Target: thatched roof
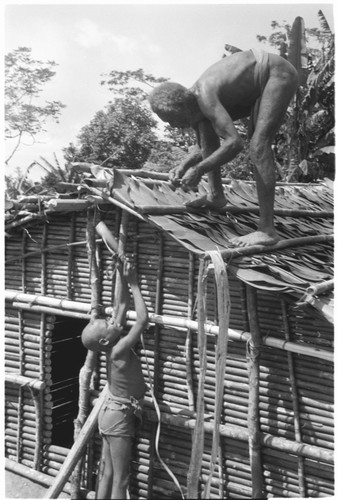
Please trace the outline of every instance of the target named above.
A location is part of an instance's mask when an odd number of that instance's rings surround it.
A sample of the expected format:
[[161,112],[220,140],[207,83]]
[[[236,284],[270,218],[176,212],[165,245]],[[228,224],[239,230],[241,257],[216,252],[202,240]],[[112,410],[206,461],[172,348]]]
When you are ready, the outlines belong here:
[[92,165],[87,171],[87,176],[80,186],[68,186],[68,194],[34,198],[36,207],[38,202],[39,210],[34,209],[33,199],[24,199],[8,208],[6,226],[8,231],[19,225],[29,223],[35,218],[48,217],[49,211],[67,211],[83,209],[91,203],[110,203],[121,207],[165,232],[190,251],[202,255],[212,250],[219,250],[228,264],[229,271],[235,274],[237,278],[255,287],[275,292],[291,294],[301,306],[309,304],[322,312],[329,321],[333,320],[333,188],[331,181],[303,185],[277,184],[275,203],[275,224],[282,241],[270,247],[233,248],[229,240],[235,236],[245,234],[257,228],[259,208],[254,182],[238,181],[224,181],[224,190],[229,203],[221,212],[188,208],[186,203],[207,192],[207,183],[203,180],[200,184],[197,192],[185,192],[180,188],[174,189],[167,181],[167,175],[141,171],[113,171]]

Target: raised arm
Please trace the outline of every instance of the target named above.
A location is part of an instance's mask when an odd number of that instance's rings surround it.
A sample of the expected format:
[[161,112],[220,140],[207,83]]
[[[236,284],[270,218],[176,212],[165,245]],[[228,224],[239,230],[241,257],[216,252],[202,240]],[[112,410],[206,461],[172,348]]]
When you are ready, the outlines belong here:
[[134,266],[126,261],[124,271],[124,278],[130,286],[131,292],[133,296],[135,308],[137,316],[136,322],[129,331],[126,336],[121,337],[117,344],[112,348],[111,359],[124,357],[135,344],[139,341],[141,333],[143,332],[147,325],[148,319],[148,312],[138,284],[137,274]]
[[122,261],[118,259],[116,266],[117,272],[117,278],[120,284],[120,293],[118,297],[117,296],[117,301],[115,305],[115,323],[119,325],[124,325],[125,323],[126,313],[129,307],[130,303],[130,294],[126,277],[123,272],[123,265]]

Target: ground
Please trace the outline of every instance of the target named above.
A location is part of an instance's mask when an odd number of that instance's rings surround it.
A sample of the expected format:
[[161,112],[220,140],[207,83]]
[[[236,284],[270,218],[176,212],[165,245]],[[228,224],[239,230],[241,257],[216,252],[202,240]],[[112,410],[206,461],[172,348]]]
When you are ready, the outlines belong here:
[[[5,498],[8,499],[12,498],[29,499],[34,499],[43,498],[46,493],[48,488],[38,484],[30,480],[12,472],[5,470]],[[70,498],[70,496],[65,493],[61,493],[58,498]]]

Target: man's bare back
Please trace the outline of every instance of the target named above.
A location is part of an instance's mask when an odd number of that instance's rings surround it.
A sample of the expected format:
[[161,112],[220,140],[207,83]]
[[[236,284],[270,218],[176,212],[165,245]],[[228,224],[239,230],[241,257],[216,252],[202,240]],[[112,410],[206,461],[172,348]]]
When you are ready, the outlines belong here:
[[243,144],[233,122],[247,116],[251,117],[251,131],[250,154],[255,167],[256,184],[260,208],[260,222],[256,232],[231,240],[237,246],[275,243],[278,239],[274,226],[273,215],[275,184],[275,166],[271,148],[273,139],[283,120],[288,106],[296,90],[298,83],[297,72],[289,62],[277,55],[260,52],[244,51],[218,61],[205,71],[190,89],[186,89],[178,84],[167,82],[154,89],[149,99],[152,108],[160,118],[173,126],[183,128],[189,126],[195,128],[200,154],[193,153],[185,162],[170,173],[171,181],[187,189],[195,188],[204,174],[208,173],[209,192],[206,198],[195,201],[194,206],[209,206],[216,209],[226,205],[221,179],[221,166],[230,161],[242,150]]

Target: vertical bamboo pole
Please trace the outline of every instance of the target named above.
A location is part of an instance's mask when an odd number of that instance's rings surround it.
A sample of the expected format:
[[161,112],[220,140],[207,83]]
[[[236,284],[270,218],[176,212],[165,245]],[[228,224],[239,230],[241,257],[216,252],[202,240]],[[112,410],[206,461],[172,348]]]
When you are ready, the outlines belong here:
[[240,281],[239,283],[240,285],[240,295],[242,318],[242,322],[243,330],[247,332],[249,331],[249,324],[248,315],[247,300],[246,287],[245,283]]
[[[290,383],[292,395],[292,401],[294,416],[294,420],[295,440],[300,443],[302,442],[300,419],[300,414],[298,396],[294,364],[293,354],[287,351]],[[298,458],[298,479],[300,496],[304,498],[307,496],[306,492],[306,488],[304,464],[304,458],[299,455]],[[288,319],[288,311],[287,304],[283,298],[281,302],[282,310],[282,314],[286,341],[291,341],[291,331]]]
[[[43,394],[40,390],[38,394],[31,390],[32,396],[34,402],[36,413],[36,441],[35,450],[34,467],[36,470],[40,470],[42,456],[43,436]],[[45,355],[45,343],[46,321],[46,313],[41,313],[40,320],[39,350],[39,379],[44,381]]]
[[[41,252],[41,293],[42,295],[46,295],[46,266],[47,256],[46,252]],[[48,224],[45,222],[43,227],[42,240],[41,244],[42,248],[46,248],[47,246],[47,230]]]
[[[186,335],[185,351],[186,355],[186,378],[187,390],[189,405],[189,409],[194,412],[195,410],[195,401],[193,387],[193,362],[192,358],[193,354],[192,339],[192,331],[188,327]],[[187,318],[191,321],[193,316],[194,296],[194,273],[195,269],[194,260],[194,254],[191,252],[189,252],[189,270],[188,293],[188,303]]]
[[[97,265],[96,256],[96,240],[95,236],[96,216],[96,208],[90,208],[87,212],[87,226],[86,230],[87,236],[88,259],[90,268],[91,300],[91,317],[94,319],[100,316],[102,311],[101,294],[101,286],[100,273]],[[89,391],[92,375],[96,365],[97,359],[97,353],[92,351],[88,351],[85,362],[80,371],[79,378],[79,411],[76,419],[74,422],[74,441],[75,443],[89,413]],[[80,486],[83,457],[81,457],[73,472],[71,480],[71,498],[75,499],[80,497]]]
[[[163,281],[164,259],[164,241],[163,236],[160,232],[158,235],[159,239],[158,254],[158,264],[156,282],[155,309],[155,314],[159,316],[162,312],[162,299]],[[154,351],[153,386],[153,394],[156,399],[158,394],[159,370],[159,360],[160,338],[160,326],[155,323],[154,330]],[[151,499],[153,490],[154,465],[155,449],[155,443],[158,426],[153,426],[151,430],[150,439],[150,452],[149,450],[150,459],[148,480],[148,495]]]
[[[73,266],[74,250],[74,246],[70,244],[68,247],[68,256],[67,279],[67,299],[72,300],[73,296]],[[70,226],[69,243],[73,243],[75,240],[76,217],[76,215],[74,211],[71,215]]]
[[[21,262],[21,269],[22,275],[21,273],[22,279],[21,277],[22,283],[22,290],[24,294],[27,291],[26,286],[26,266],[26,259],[22,259]],[[22,255],[25,255],[26,251],[27,232],[24,230],[22,233],[21,252]]]
[[198,498],[198,490],[200,473],[201,469],[204,446],[204,385],[207,366],[207,340],[204,327],[206,315],[206,303],[205,294],[207,279],[207,271],[208,265],[205,258],[201,258],[199,262],[198,289],[198,347],[200,363],[200,371],[198,384],[197,411],[195,428],[193,433],[191,457],[187,478],[187,498],[193,499]]
[[36,390],[30,386],[31,395],[34,403],[36,414],[36,441],[35,446],[33,467],[35,470],[39,470],[41,461],[42,453],[42,398],[42,394],[41,390]]
[[[23,389],[21,385],[18,390],[18,414],[17,437],[17,451],[16,456],[17,462],[20,462],[22,449],[22,439],[21,432],[22,434],[23,416]],[[23,335],[23,312],[18,310],[19,326],[19,375],[24,375],[24,358]]]
[[261,440],[259,420],[259,385],[260,381],[259,372],[259,363],[260,349],[262,345],[262,341],[259,327],[257,307],[257,300],[256,291],[248,285],[247,290],[247,298],[248,314],[251,338],[247,343],[247,362],[249,381],[248,425],[249,439],[249,451],[252,480],[252,499],[258,499],[265,498],[263,479],[263,473],[261,459]]

